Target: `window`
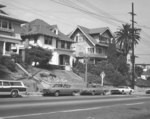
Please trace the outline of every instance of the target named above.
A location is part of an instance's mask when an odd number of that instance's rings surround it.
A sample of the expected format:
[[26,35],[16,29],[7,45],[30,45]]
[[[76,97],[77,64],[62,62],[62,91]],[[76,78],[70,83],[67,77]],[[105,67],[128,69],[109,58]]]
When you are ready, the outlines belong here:
[[47,37],[46,35],[45,40],[45,44],[50,45],[52,45],[52,38],[51,37]]
[[70,49],[71,44],[69,43],[67,43],[67,49]]
[[6,21],[2,21],[2,28],[7,28],[8,22]]
[[68,84],[64,84],[63,87],[66,88],[70,88],[72,86]]
[[75,42],[78,42],[78,36],[75,36]]
[[65,48],[65,42],[63,41],[61,41],[61,48]]
[[3,86],[10,86],[10,83],[8,82],[3,82]]
[[0,28],[11,30],[12,28],[12,23],[6,20],[0,20]]
[[22,86],[21,82],[10,82],[11,86]]
[[2,86],[2,82],[0,80],[0,86]]
[[61,85],[63,84],[56,84],[52,87],[57,87],[55,88],[59,87],[58,88],[63,86]]
[[96,48],[96,52],[99,54],[103,53],[102,52],[102,48]]
[[77,34],[75,37],[75,42],[82,42],[83,40],[83,36],[81,34]]
[[88,48],[88,53],[94,53],[94,48]]

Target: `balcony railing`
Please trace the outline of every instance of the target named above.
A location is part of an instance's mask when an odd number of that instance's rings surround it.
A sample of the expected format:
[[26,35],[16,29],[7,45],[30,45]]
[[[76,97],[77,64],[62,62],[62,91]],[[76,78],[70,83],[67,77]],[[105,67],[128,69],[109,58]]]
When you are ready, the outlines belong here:
[[0,27],[0,31],[10,32],[14,32],[14,29],[12,29],[4,28]]

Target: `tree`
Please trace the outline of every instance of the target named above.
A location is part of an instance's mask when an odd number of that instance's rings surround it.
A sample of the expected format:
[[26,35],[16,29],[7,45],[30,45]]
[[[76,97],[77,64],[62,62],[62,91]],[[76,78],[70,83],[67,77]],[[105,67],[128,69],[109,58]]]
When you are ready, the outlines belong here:
[[128,74],[129,68],[128,64],[127,66],[126,57],[124,55],[120,55],[117,60],[117,69],[115,70],[119,71],[122,75],[124,75]]
[[[119,29],[116,33],[116,43],[119,44],[120,48],[123,52],[124,55],[127,56],[132,47],[131,48],[132,44],[132,32],[131,25],[129,24],[123,24],[121,29],[120,27]],[[135,28],[134,31],[134,45],[137,45],[140,39],[140,33],[141,29],[139,29]]]
[[108,49],[108,53],[107,57],[108,63],[111,63],[114,67],[116,70],[117,66],[117,56],[116,45],[113,41],[113,43],[110,43]]
[[26,53],[25,57],[26,55],[25,62],[30,65],[31,65],[32,62],[36,62],[37,63],[38,62],[40,64],[47,64],[50,60],[52,57],[52,51],[47,49],[42,49],[44,48],[32,46],[30,49],[26,49],[25,51]]
[[143,72],[143,68],[139,66],[135,66],[135,72],[138,77],[140,77]]
[[0,65],[4,66],[9,69],[9,70],[13,72],[17,71],[16,68],[16,66],[14,62],[11,57],[7,56],[1,56],[0,59]]

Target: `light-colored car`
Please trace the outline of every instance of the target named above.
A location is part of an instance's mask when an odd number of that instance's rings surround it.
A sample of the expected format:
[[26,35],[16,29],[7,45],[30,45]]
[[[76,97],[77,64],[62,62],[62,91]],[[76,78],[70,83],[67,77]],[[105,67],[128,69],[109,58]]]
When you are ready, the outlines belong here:
[[26,93],[27,87],[24,85],[22,81],[18,81],[8,80],[0,80],[0,95],[11,95],[11,97],[15,97],[14,98],[18,96]]
[[111,94],[131,94],[135,91],[133,89],[127,86],[120,86],[116,88],[111,90]]
[[72,87],[70,84],[54,84],[51,88],[43,89],[43,96],[50,95],[51,95],[51,94],[56,96],[63,95],[73,95],[73,96],[81,91],[80,90],[80,89]]

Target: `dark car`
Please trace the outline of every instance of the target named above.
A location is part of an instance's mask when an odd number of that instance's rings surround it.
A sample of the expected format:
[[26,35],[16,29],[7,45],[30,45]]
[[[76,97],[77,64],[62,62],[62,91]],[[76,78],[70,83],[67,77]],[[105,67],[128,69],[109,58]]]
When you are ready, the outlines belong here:
[[74,95],[80,92],[80,89],[76,88],[69,84],[54,84],[52,87],[43,89],[43,96],[51,95],[52,94],[56,96],[63,95]]
[[91,84],[89,85],[87,86],[89,87],[82,88],[80,94],[83,95],[105,95],[107,91],[108,90],[103,89],[105,88],[97,84]]
[[145,91],[146,94],[150,94],[150,89],[149,89]]

